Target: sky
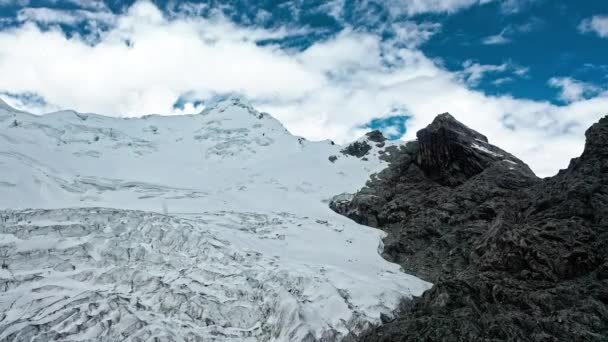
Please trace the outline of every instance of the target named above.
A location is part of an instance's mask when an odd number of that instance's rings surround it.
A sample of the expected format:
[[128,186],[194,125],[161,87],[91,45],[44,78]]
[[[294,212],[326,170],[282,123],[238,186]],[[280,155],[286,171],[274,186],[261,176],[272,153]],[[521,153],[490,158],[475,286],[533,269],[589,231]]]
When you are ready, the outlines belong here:
[[487,135],[491,142],[525,160],[540,177],[554,174],[583,150],[585,130],[608,112],[608,0],[357,0],[300,0],[286,1],[270,0],[196,1],[0,0],[0,98],[16,108],[39,114],[65,109],[123,117],[154,114],[173,115],[196,113],[218,98],[232,93],[245,97],[257,108],[277,117],[292,133],[314,140],[331,139],[343,143],[356,139],[370,129],[380,129],[393,139],[413,140],[416,131],[430,123],[437,114],[448,112],[469,126]]

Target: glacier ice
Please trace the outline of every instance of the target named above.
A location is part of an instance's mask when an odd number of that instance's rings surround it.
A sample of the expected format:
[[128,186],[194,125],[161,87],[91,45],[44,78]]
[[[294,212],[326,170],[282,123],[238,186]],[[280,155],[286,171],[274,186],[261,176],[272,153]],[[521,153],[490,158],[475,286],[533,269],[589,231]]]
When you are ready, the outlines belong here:
[[[380,148],[374,145],[366,160],[340,154],[341,147],[328,141],[313,142],[291,135],[275,118],[258,111],[241,99],[231,97],[196,115],[166,117],[154,115],[136,119],[123,119],[65,111],[37,116],[0,106],[0,257],[3,263],[0,272],[0,341],[117,341],[335,341],[380,322],[380,314],[391,316],[401,299],[421,294],[430,284],[402,272],[398,266],[387,262],[378,254],[383,232],[356,224],[328,210],[327,201],[336,194],[353,192],[362,186],[369,176],[386,166],[377,156]],[[339,156],[334,162],[327,161],[330,155]]]

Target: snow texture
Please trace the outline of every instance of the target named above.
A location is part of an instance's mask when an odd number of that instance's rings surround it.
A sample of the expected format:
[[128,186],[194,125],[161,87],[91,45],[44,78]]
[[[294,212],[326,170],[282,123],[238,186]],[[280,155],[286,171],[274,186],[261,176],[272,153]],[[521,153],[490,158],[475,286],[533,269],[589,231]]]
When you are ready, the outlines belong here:
[[[230,97],[195,115],[169,117],[152,115],[137,119],[123,119],[65,111],[37,116],[0,106],[0,287],[0,341],[154,341],[335,341],[379,322],[381,313],[391,318],[401,299],[420,295],[432,285],[402,272],[399,267],[380,258],[383,232],[357,224],[329,210],[327,203],[335,194],[355,192],[371,175],[385,167],[375,144],[365,160],[340,154],[341,147],[329,141],[312,142],[290,134],[279,122],[266,113],[259,113],[241,98]],[[339,156],[333,163],[328,156]]]

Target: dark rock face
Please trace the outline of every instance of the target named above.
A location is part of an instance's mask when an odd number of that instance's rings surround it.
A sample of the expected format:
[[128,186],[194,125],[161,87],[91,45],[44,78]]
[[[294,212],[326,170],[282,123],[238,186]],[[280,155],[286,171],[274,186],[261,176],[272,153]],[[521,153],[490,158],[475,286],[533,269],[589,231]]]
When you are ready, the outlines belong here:
[[511,161],[524,167],[525,164],[510,154],[490,144],[485,136],[467,127],[453,118],[450,114],[445,113],[436,117],[434,121],[427,128],[420,130],[417,134],[419,145],[416,162],[428,177],[444,185],[459,185],[473,176],[480,173],[494,163],[498,161]]
[[487,142],[485,137],[460,123],[448,114],[441,114],[431,125],[417,133],[418,139],[390,152],[390,166],[372,179],[356,194],[331,203],[332,209],[360,223],[380,228],[388,232],[384,253],[385,258],[401,264],[406,271],[434,283],[434,287],[417,300],[397,319],[381,326],[360,337],[364,341],[608,341],[608,116],[586,132],[587,141],[584,153],[556,176],[541,180],[520,160]]

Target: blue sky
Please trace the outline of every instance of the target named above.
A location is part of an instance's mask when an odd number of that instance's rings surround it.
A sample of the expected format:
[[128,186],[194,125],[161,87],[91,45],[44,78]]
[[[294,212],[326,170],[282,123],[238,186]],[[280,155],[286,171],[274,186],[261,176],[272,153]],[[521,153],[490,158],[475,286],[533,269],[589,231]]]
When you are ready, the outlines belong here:
[[[486,93],[497,94],[506,93],[517,97],[562,102],[559,96],[559,89],[547,85],[552,77],[569,77],[605,88],[608,84],[608,73],[606,55],[608,51],[608,41],[595,34],[581,34],[579,27],[582,21],[599,13],[608,13],[608,2],[588,0],[576,1],[527,1],[515,12],[505,11],[497,1],[483,6],[475,6],[451,16],[445,16],[442,21],[443,31],[423,46],[423,50],[430,56],[443,59],[449,70],[458,70],[466,59],[472,59],[482,64],[498,64],[509,62],[528,68],[525,77],[513,77],[513,81],[498,84],[493,84],[501,75],[492,75],[476,86]],[[505,41],[492,41],[487,38],[492,37],[502,37]]]
[[137,116],[151,113],[174,114],[199,112],[211,98],[234,92],[247,97],[254,105],[280,119],[292,132],[313,139],[329,138],[342,142],[354,139],[370,127],[382,129],[392,137],[408,139],[437,114],[448,111],[467,124],[482,131],[504,147],[513,150],[541,174],[553,173],[582,149],[584,129],[608,111],[608,1],[493,0],[404,0],[258,1],[250,0],[187,2],[180,1],[0,0],[0,97],[14,106],[37,114],[66,108],[118,116]]

